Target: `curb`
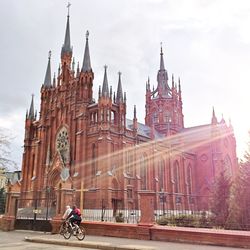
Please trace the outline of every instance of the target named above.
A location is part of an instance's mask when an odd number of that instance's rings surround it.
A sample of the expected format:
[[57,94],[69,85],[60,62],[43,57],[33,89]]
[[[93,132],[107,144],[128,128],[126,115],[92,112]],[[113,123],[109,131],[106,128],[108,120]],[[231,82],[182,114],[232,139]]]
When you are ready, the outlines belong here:
[[155,248],[145,246],[141,245],[119,245],[121,246],[114,245],[110,243],[105,242],[101,242],[85,241],[80,242],[78,241],[72,241],[53,239],[47,239],[36,237],[25,237],[25,241],[36,243],[52,244],[57,245],[70,246],[74,247],[91,248],[95,249],[112,250],[155,250]]

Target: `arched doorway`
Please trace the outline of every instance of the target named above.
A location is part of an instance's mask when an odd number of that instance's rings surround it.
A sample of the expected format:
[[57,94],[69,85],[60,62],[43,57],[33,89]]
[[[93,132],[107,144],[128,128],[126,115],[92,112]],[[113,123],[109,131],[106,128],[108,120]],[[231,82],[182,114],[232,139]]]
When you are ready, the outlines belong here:
[[56,214],[60,214],[62,212],[61,209],[61,197],[60,193],[61,189],[61,185],[60,180],[61,182],[60,174],[60,170],[59,168],[55,168],[50,172],[48,174],[48,179],[47,184],[45,190],[45,196],[46,202],[45,200],[46,212],[48,218],[55,216]]
[[232,163],[230,158],[229,155],[226,155],[225,159],[224,157],[224,161],[223,168],[225,169],[223,169],[229,177],[232,177],[233,173],[232,175]]

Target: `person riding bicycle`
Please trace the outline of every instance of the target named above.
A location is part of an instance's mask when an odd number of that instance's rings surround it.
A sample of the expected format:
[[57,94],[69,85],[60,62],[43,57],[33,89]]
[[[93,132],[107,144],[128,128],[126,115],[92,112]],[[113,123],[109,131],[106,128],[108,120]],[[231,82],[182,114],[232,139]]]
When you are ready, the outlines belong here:
[[68,204],[66,207],[66,208],[65,212],[62,218],[63,219],[65,220],[69,214],[70,214],[72,210]]
[[79,208],[76,208],[78,207],[74,205],[73,207],[72,205],[72,210],[68,216],[67,215],[66,221],[68,218],[72,226],[76,226],[73,224],[76,222],[79,227],[82,219],[81,218],[81,213]]

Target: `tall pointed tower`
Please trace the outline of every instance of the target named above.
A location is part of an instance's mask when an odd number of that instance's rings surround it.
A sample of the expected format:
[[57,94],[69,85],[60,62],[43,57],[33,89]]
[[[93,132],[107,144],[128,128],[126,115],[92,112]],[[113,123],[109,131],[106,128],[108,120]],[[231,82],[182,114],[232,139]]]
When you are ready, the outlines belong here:
[[89,33],[87,30],[86,35],[86,40],[84,54],[82,67],[80,73],[79,71],[79,75],[80,93],[80,99],[87,103],[91,103],[93,100],[93,84],[94,74],[92,70],[90,56],[89,47],[89,43],[88,41],[89,37]]
[[22,173],[23,179],[21,189],[22,193],[23,191],[21,198],[26,198],[27,193],[26,191],[32,187],[31,180],[31,179],[34,175],[34,157],[33,157],[35,150],[34,143],[34,139],[36,132],[35,121],[36,123],[36,114],[34,110],[34,95],[32,95],[31,104],[30,102],[29,112],[28,109],[26,113],[25,128],[24,145],[24,149],[22,167]]
[[160,59],[160,68],[157,75],[157,88],[151,91],[149,79],[146,84],[146,111],[145,124],[157,130],[157,131],[167,135],[176,133],[181,130],[184,126],[183,120],[182,105],[181,90],[180,81],[179,79],[178,89],[174,81],[174,76],[172,76],[172,87],[169,86],[168,81],[168,73],[164,65],[164,61],[162,48],[161,46]]
[[122,89],[121,74],[121,72],[118,72],[119,78],[118,76],[118,81],[116,97],[115,103],[118,105],[119,112],[118,110],[118,127],[123,131],[126,126],[125,121],[126,123],[126,93],[125,91],[123,95]]
[[70,38],[70,26],[69,19],[70,15],[69,14],[70,2],[67,7],[68,8],[68,12],[67,19],[65,36],[64,43],[61,50],[61,60],[62,74],[61,76],[62,84],[67,84],[69,81],[70,80],[71,68],[72,55],[73,49],[71,45]]

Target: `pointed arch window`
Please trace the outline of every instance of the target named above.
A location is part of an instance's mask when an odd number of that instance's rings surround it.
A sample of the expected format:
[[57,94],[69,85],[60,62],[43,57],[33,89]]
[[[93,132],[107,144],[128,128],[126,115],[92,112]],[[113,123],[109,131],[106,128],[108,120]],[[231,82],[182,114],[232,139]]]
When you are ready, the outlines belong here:
[[110,120],[110,110],[105,111],[107,112],[106,115],[106,121],[109,122]]
[[90,113],[90,117],[91,123],[94,123],[95,122],[94,118],[94,114],[96,113]]
[[171,121],[171,116],[170,111],[169,113],[168,111],[164,113],[164,122],[166,123],[170,123]]
[[92,144],[92,166],[91,171],[92,177],[95,177],[97,172],[97,160],[96,162],[97,152],[96,145],[94,144]]
[[113,111],[111,111],[111,121],[114,125],[115,121],[115,112]]
[[94,112],[93,115],[93,122],[96,123],[97,123],[97,112]]
[[31,179],[35,177],[35,154],[32,154],[32,164],[31,168],[32,166],[31,175]]
[[127,150],[125,150],[125,167],[126,173],[130,174],[128,173],[130,172],[130,168],[129,163],[130,165],[129,159],[130,161],[129,156],[129,151]]
[[147,188],[147,164],[146,155],[142,155],[140,159],[140,172],[141,184],[141,188],[142,190],[146,190]]
[[134,159],[134,153],[131,149],[128,153],[128,162],[129,160],[128,169],[128,173],[131,175],[133,175],[133,171]]
[[224,159],[224,166],[223,166],[226,172],[226,173],[230,178],[232,175],[232,163],[230,158],[227,154],[226,157]]
[[176,161],[174,164],[173,171],[173,175],[174,189],[174,193],[179,193],[180,191],[180,189],[179,184],[180,186],[179,179],[180,181],[179,174],[179,163]]
[[124,116],[122,114],[121,119],[121,126],[124,126]]
[[158,163],[158,175],[159,185],[159,189],[160,191],[164,189],[165,183],[165,170],[164,161],[162,158]]
[[101,109],[100,120],[102,123],[104,120],[104,111],[105,110]]
[[159,118],[157,113],[155,112],[153,115],[153,123],[158,123],[159,122]]
[[192,185],[192,168],[190,164],[189,163],[187,170],[187,190],[188,194],[192,194],[193,190]]

